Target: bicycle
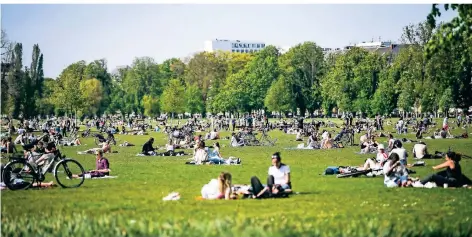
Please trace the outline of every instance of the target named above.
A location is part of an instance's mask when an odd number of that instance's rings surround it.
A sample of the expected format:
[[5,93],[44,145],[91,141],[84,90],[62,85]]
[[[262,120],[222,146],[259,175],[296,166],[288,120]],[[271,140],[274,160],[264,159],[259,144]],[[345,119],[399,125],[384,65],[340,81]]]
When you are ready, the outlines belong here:
[[[10,190],[25,190],[31,187],[35,182],[39,184],[45,180],[45,174],[53,167],[52,172],[58,184],[63,188],[76,188],[81,186],[85,180],[85,170],[79,162],[73,159],[67,158],[61,154],[59,150],[54,151],[54,160],[45,166],[43,170],[41,166],[32,165],[29,161],[42,155],[37,155],[30,151],[29,150],[26,158],[22,156],[14,156],[10,157],[10,162],[6,164],[2,171],[2,177],[5,184]],[[74,173],[75,174],[80,176],[77,178],[73,178]],[[64,181],[62,178],[62,174],[65,174]],[[78,182],[75,184],[70,184],[73,182]]]

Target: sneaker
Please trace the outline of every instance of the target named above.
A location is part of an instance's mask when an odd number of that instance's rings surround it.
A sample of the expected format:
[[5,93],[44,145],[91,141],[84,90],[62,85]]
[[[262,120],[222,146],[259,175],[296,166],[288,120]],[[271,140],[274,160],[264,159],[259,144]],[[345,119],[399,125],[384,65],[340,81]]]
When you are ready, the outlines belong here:
[[423,188],[424,186],[421,182],[417,181],[413,183],[412,182],[412,186],[416,188]]

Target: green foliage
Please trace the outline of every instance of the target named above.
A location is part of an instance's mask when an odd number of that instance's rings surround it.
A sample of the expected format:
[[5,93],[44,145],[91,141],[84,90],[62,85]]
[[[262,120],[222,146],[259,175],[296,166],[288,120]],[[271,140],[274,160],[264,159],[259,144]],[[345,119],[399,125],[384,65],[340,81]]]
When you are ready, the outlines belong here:
[[84,80],[80,82],[80,89],[82,93],[82,105],[81,114],[90,115],[96,115],[101,103],[104,90],[102,84],[99,80],[98,80],[94,78],[90,79]]
[[149,116],[154,116],[158,115],[159,111],[159,102],[158,98],[155,98],[149,95],[145,95],[143,98],[143,102],[142,103],[144,107],[144,115]]
[[198,113],[203,113],[205,108],[203,98],[201,91],[197,86],[193,85],[188,85],[185,91],[185,100],[186,102],[185,107],[185,111],[186,111],[193,114]]
[[273,82],[272,86],[269,89],[264,103],[267,108],[271,111],[290,112],[294,111],[295,107],[295,102],[293,94],[291,90],[291,86],[282,74],[277,81]]
[[160,101],[160,106],[162,111],[168,113],[183,113],[184,111],[185,106],[184,87],[182,86],[180,81],[176,79],[173,79],[169,81],[168,85],[165,89],[161,96]]

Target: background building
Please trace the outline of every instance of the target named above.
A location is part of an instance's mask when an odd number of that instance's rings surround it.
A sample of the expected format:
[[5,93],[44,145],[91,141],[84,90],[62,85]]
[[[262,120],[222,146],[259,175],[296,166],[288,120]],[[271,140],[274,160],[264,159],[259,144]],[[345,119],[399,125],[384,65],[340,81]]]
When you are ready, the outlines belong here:
[[205,41],[204,46],[204,51],[210,52],[214,52],[219,50],[224,51],[232,52],[247,53],[251,53],[256,52],[262,50],[266,46],[264,42],[251,41],[231,40],[220,39],[217,39],[213,40]]

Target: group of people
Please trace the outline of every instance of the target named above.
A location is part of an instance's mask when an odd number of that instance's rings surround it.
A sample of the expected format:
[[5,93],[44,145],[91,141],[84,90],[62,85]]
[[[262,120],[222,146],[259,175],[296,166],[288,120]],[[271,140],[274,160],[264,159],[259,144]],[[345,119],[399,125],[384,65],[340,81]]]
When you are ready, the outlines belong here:
[[228,200],[233,199],[237,199],[239,195],[242,195],[257,199],[274,197],[285,197],[292,193],[292,186],[290,176],[290,170],[289,166],[281,162],[282,160],[279,151],[271,156],[272,164],[268,170],[268,176],[266,184],[262,184],[258,177],[255,176],[251,177],[250,181],[251,185],[248,189],[233,191],[234,187],[231,174],[227,172],[222,172],[216,179],[212,179],[209,183],[203,186],[201,192],[202,198],[207,200],[216,199],[224,199]]

